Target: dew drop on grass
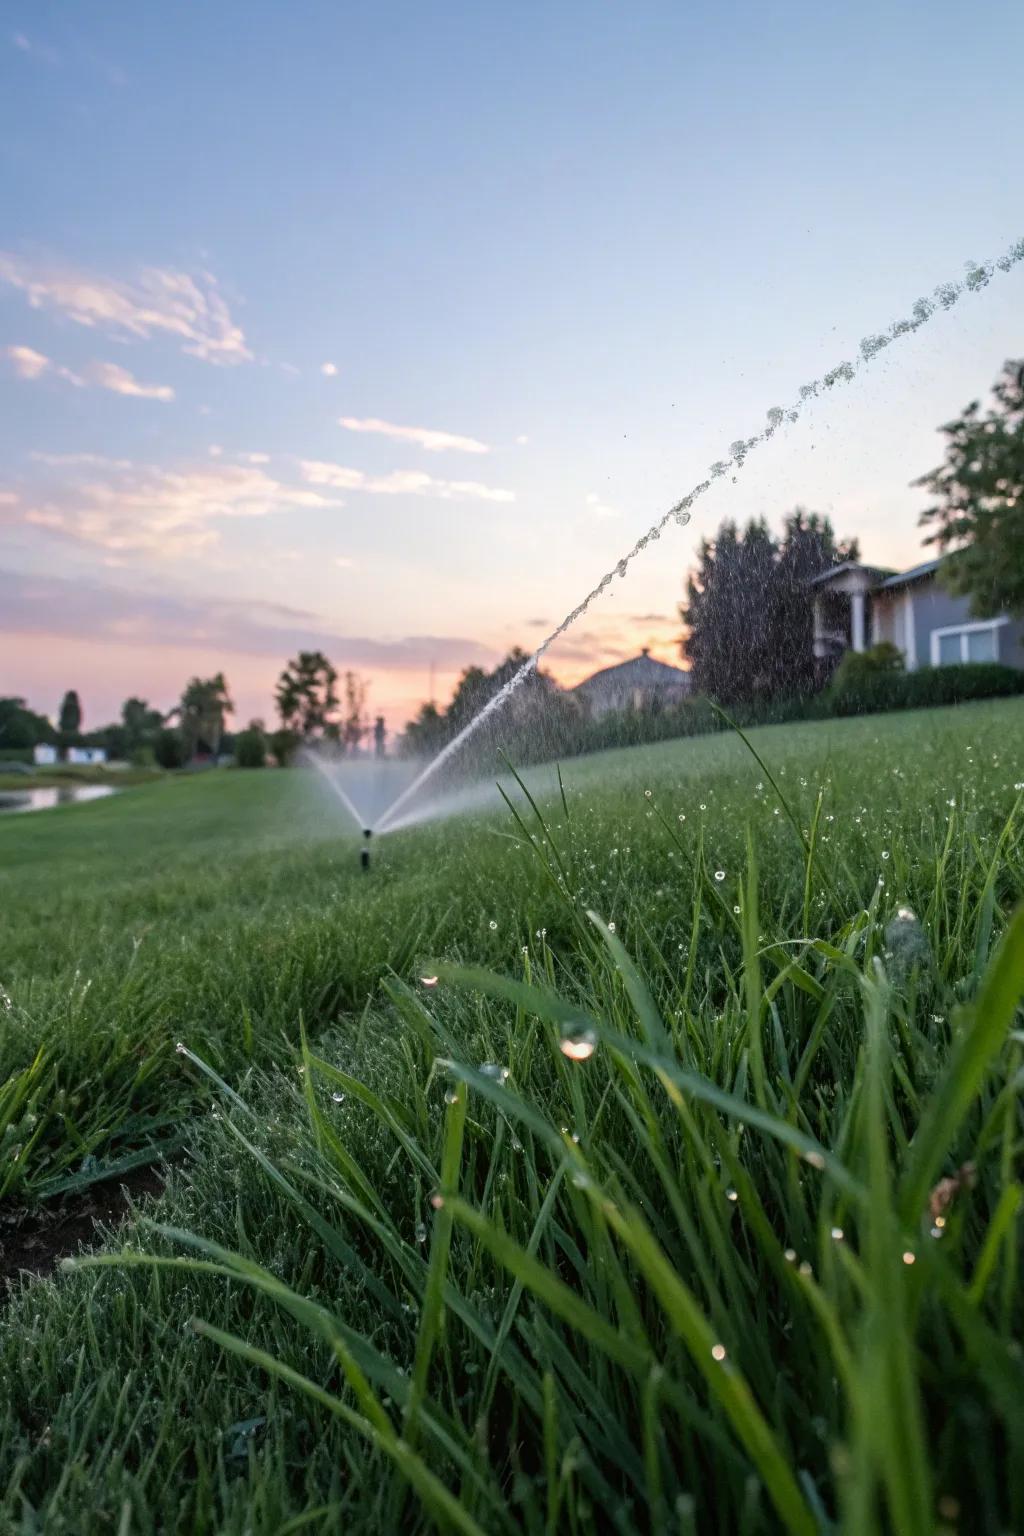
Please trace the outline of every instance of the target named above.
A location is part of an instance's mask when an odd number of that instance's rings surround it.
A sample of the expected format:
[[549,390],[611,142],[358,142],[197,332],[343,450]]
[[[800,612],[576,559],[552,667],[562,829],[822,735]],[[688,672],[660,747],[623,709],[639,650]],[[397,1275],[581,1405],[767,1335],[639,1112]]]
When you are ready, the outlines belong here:
[[344,1093],[339,1091],[334,1091],[331,1096],[333,1103],[339,1104],[343,1102],[345,1097]]
[[903,1252],[902,1257],[902,1261],[904,1265],[909,1266],[913,1265],[916,1261],[916,1256],[912,1251],[908,1250]]
[[727,1357],[727,1351],[724,1345],[720,1343],[716,1343],[711,1350],[712,1358],[719,1363],[723,1362]]
[[430,1198],[430,1204],[434,1210],[440,1210],[444,1204],[444,1198],[439,1192],[433,1194]]
[[510,1075],[510,1069],[497,1063],[488,1062],[481,1065],[479,1069],[481,1075],[495,1081],[502,1082],[507,1081]]
[[597,1039],[593,1030],[586,1029],[561,1037],[560,1048],[562,1053],[567,1059],[577,1062],[588,1060],[594,1053],[597,1043]]
[[422,985],[429,988],[436,987],[439,979],[437,976],[428,977],[423,975],[420,979]]
[[844,1240],[844,1230],[838,1226],[833,1226],[831,1229],[830,1235],[833,1241],[840,1242]]
[[812,1151],[805,1153],[805,1161],[812,1167],[820,1171],[825,1168],[825,1158],[819,1151]]
[[453,1105],[459,1103],[459,1097],[457,1089],[447,1089],[444,1095],[445,1102],[449,1105]]
[[492,919],[489,923],[489,927],[491,931],[496,931],[498,926],[497,921]]
[[725,1190],[726,1199],[733,1204],[738,1201],[738,1193],[735,1189],[730,1187]]
[[725,870],[716,870],[714,876],[715,880],[720,883],[725,880]]
[[427,1233],[425,1225],[421,1222],[416,1224],[415,1233],[415,1239],[418,1244],[422,1244],[426,1243]]

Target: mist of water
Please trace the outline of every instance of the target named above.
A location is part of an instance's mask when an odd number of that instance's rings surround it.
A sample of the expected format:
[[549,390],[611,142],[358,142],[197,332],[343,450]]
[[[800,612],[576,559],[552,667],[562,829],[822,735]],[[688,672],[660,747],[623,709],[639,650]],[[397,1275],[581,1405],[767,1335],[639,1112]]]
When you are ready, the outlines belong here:
[[820,377],[800,387],[796,401],[786,407],[774,406],[767,411],[765,427],[750,437],[737,439],[729,447],[729,457],[712,463],[706,477],[666,511],[549,635],[506,683],[403,790],[376,823],[375,832],[393,829],[410,801],[532,674],[551,645],[581,617],[617,576],[624,577],[631,562],[673,522],[683,526],[690,521],[692,505],[727,471],[739,472],[752,452],[787,425],[797,422],[810,401],[841,384],[850,383],[880,352],[926,325],[936,313],[950,310],[964,295],[984,289],[996,272],[1007,273],[1024,260],[1024,239],[1020,239],[994,262],[967,262],[963,279],[939,284],[931,298],[920,298],[913,304],[910,315],[891,323],[885,330],[862,338],[856,358],[839,362]]

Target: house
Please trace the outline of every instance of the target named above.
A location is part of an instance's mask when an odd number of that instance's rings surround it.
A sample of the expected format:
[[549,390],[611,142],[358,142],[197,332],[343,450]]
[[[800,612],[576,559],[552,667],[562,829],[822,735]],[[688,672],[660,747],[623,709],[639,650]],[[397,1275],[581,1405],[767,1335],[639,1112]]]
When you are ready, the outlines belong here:
[[106,749],[97,747],[69,747],[67,751],[66,763],[80,766],[91,766],[105,764],[107,760],[107,754]]
[[570,690],[595,719],[613,711],[658,709],[676,704],[689,695],[692,681],[688,672],[652,658],[646,646],[639,656],[598,671]]
[[942,561],[934,558],[899,574],[849,560],[812,579],[814,623],[814,654],[827,672],[848,648],[859,652],[886,641],[900,649],[907,670],[964,663],[994,661],[1024,670],[1024,623],[1003,615],[989,619],[977,619],[971,613],[969,599],[949,593],[937,579]]
[[58,752],[56,746],[46,743],[37,743],[33,749],[33,760],[36,766],[52,766],[58,762]]

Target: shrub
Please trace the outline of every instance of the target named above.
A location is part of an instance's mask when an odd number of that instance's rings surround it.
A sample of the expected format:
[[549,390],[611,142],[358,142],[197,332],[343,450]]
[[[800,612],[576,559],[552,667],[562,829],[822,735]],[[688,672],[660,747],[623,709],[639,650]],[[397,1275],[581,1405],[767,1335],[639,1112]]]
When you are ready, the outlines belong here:
[[262,768],[266,766],[267,750],[267,741],[264,731],[254,724],[234,737],[234,757],[236,766],[240,768]]
[[289,766],[292,761],[300,743],[300,737],[294,732],[286,728],[282,728],[275,731],[270,738],[270,748],[278,764],[283,767]]
[[832,714],[843,715],[957,704],[982,699],[1012,696],[1024,692],[1024,672],[996,663],[968,663],[943,667],[926,668],[911,673],[876,670],[841,679],[842,666],[826,696]]
[[185,762],[185,746],[180,732],[170,729],[163,729],[156,736],[153,749],[157,764],[164,769],[177,769],[183,767]]

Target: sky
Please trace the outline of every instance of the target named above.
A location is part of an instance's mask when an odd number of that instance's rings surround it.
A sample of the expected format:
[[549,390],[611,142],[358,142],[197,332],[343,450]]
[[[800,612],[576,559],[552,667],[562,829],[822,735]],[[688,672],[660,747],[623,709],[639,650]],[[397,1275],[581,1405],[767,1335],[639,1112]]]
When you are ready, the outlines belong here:
[[[190,675],[226,672],[238,719],[273,718],[273,683],[289,655],[313,647],[369,680],[369,705],[397,729],[432,692],[446,699],[461,669],[540,642],[663,511],[781,405],[974,261],[996,258],[1024,234],[1024,165],[1017,149],[1024,11],[1017,0],[883,4],[517,0],[517,4],[234,0],[141,6],[121,0],[4,0],[0,8],[0,687],[52,715],[67,687],[80,691],[88,728],[115,718],[129,693],[169,708]],[[1024,265],[891,346],[696,502],[691,522],[650,546],[550,653],[553,670],[567,683],[643,647],[678,662],[678,606],[698,544],[726,517],[780,519],[797,503],[826,512],[871,562],[897,568],[921,558],[922,493],[910,483],[942,459],[938,427],[990,387],[1005,357],[1024,355]]]

